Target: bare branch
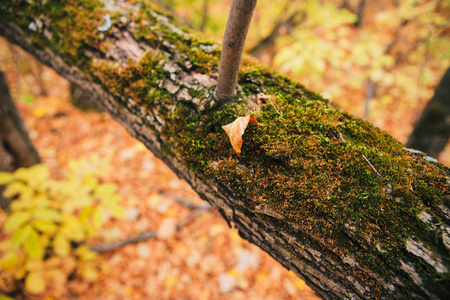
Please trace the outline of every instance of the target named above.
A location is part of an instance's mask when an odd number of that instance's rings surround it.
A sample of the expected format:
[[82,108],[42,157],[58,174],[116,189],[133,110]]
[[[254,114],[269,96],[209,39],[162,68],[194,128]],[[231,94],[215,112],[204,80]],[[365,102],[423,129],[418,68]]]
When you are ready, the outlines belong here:
[[233,0],[231,6],[224,36],[223,45],[219,69],[218,85],[214,93],[214,97],[219,101],[223,102],[231,100],[235,93],[236,86],[239,68],[245,41],[253,13],[257,0]]
[[[152,239],[158,237],[156,231],[146,231],[132,237],[114,242],[104,243],[96,245],[90,246],[90,249],[98,253],[102,253],[112,251],[130,244],[135,244]],[[175,226],[175,230],[178,232],[190,222],[200,215],[200,214],[204,213],[207,209],[196,209],[190,213],[187,217],[182,220]]]

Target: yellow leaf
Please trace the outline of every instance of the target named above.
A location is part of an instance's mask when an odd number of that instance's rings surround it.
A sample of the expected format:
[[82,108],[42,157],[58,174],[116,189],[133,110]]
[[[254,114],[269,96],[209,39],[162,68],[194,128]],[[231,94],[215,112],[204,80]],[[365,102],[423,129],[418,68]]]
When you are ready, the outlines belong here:
[[61,234],[57,234],[53,242],[53,249],[56,254],[60,256],[65,257],[69,254],[71,247],[69,240],[66,238]]
[[169,291],[173,289],[178,281],[178,277],[176,275],[172,274],[171,274],[167,276],[164,281],[165,287],[165,288],[169,290]]
[[93,259],[97,257],[97,253],[91,250],[85,246],[79,246],[75,251],[76,255],[82,260],[89,260]]
[[114,184],[102,184],[98,186],[97,186],[94,191],[94,197],[96,198],[100,198],[109,196],[113,194],[117,190],[117,186]]
[[13,247],[12,243],[10,239],[6,239],[2,241],[0,241],[0,251],[3,252],[4,252],[12,248]]
[[46,189],[49,175],[48,167],[42,164],[36,164],[29,168],[19,168],[14,174],[15,178],[19,179],[28,183],[31,188],[39,191],[43,191]]
[[111,205],[109,206],[109,210],[112,216],[116,218],[124,218],[126,216],[126,212],[124,208],[119,205],[115,204],[117,205]]
[[105,198],[104,198],[103,202],[105,206],[109,208],[110,207],[116,205],[120,200],[120,196],[116,195],[118,194],[114,194],[109,196]]
[[16,195],[20,194],[28,189],[29,190],[31,189],[25,184],[21,182],[16,181],[9,184],[4,191],[3,194],[6,197],[12,197]]
[[13,298],[3,295],[0,295],[0,300],[15,300]]
[[21,259],[16,253],[12,252],[8,252],[0,258],[0,269],[5,270],[10,270],[17,266],[20,263]]
[[24,245],[24,249],[29,256],[31,257],[38,258],[42,258],[44,254],[44,248],[42,244],[40,242],[38,233],[33,229],[32,229],[27,239],[25,240]]
[[61,213],[58,211],[54,209],[46,208],[38,208],[34,210],[33,211],[33,216],[38,220],[49,222],[56,222],[60,221],[61,217]]
[[239,156],[241,152],[242,143],[243,143],[242,137],[249,123],[254,123],[258,124],[256,119],[253,115],[249,115],[245,117],[239,117],[233,122],[222,127],[228,136],[230,140],[232,146],[234,150],[237,154]]
[[12,173],[4,172],[0,172],[0,185],[4,185],[10,183],[14,178],[13,174]]
[[31,258],[33,259],[29,259],[25,265],[25,267],[26,271],[30,271],[30,272],[34,271],[38,271],[43,269],[44,265],[42,260],[35,258]]
[[43,221],[39,220],[37,220],[32,223],[32,224],[38,231],[51,234],[55,232],[57,230],[57,226],[52,222]]
[[296,286],[297,290],[301,291],[307,288],[307,286],[305,282],[299,278],[295,278],[297,279],[294,279],[294,285]]
[[93,214],[93,223],[94,227],[98,229],[102,227],[104,222],[104,216],[103,207],[99,206],[98,206],[94,209]]
[[27,276],[25,280],[25,287],[27,291],[33,294],[39,294],[43,292],[46,288],[46,283],[44,275],[42,272],[30,272]]
[[35,117],[39,118],[44,116],[46,112],[46,110],[44,106],[41,106],[34,109],[33,114]]
[[13,234],[11,239],[13,247],[14,246],[20,246],[28,237],[32,231],[34,231],[31,225],[27,224],[27,225],[23,227],[17,231]]
[[80,274],[81,272],[82,277],[88,281],[95,281],[98,277],[98,273],[96,269],[92,266],[88,264],[87,265],[83,265],[80,269]]
[[61,232],[68,238],[74,241],[82,241],[85,237],[83,227],[81,222],[76,218],[74,216],[65,214],[66,215],[63,215],[61,219],[62,223]]
[[62,258],[58,256],[53,256],[51,257],[46,259],[45,262],[45,266],[46,270],[50,269],[59,268],[64,262],[64,258]]
[[4,229],[5,233],[10,233],[18,229],[24,225],[30,218],[31,216],[29,212],[25,211],[26,212],[13,212],[7,219],[4,225]]

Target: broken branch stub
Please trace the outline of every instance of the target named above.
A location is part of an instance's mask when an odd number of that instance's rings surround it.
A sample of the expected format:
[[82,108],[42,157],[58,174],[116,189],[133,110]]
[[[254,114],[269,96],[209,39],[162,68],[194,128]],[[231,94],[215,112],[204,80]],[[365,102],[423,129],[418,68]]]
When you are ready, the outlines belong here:
[[233,0],[231,5],[228,19],[225,31],[220,62],[219,70],[218,85],[214,93],[214,97],[220,102],[225,102],[231,100],[235,93],[238,74],[241,59],[246,37],[253,13],[257,0]]

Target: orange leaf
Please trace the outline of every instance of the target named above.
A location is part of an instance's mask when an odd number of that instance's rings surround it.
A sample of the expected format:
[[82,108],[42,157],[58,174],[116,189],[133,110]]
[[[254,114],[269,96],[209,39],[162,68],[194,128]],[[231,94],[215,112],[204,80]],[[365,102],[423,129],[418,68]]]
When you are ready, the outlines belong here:
[[245,117],[239,117],[233,122],[222,127],[227,134],[230,139],[231,144],[237,155],[240,156],[242,144],[243,142],[242,137],[249,123],[253,123],[258,124],[256,119],[253,115],[249,115]]

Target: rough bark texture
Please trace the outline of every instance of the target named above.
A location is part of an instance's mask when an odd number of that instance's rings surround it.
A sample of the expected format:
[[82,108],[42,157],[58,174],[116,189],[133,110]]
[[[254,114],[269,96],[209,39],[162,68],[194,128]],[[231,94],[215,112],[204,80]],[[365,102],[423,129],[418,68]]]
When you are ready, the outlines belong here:
[[423,112],[419,120],[417,121],[406,145],[411,148],[418,149],[428,154],[433,157],[438,157],[441,151],[445,148],[448,143],[450,135],[450,67],[444,75],[436,89],[434,95],[428,103]]
[[75,84],[71,82],[70,89],[70,99],[72,104],[76,107],[83,111],[93,110],[100,111],[95,102],[94,102],[90,99],[91,95],[88,94],[82,89]]
[[[403,149],[402,145],[371,125],[338,110],[316,95],[303,87],[264,69],[246,59],[239,80],[241,87],[240,102],[217,107],[210,96],[217,77],[218,47],[176,26],[169,18],[149,7],[140,8],[127,6],[127,11],[113,14],[113,26],[105,31],[103,18],[108,11],[95,1],[65,1],[61,7],[49,0],[30,7],[27,1],[10,0],[0,4],[0,34],[23,48],[56,71],[88,92],[97,103],[195,189],[200,196],[217,208],[227,222],[237,227],[241,236],[264,250],[285,267],[297,274],[324,299],[422,299],[450,297],[449,285],[450,249],[449,170],[417,151]],[[254,113],[261,125],[247,128],[241,157],[228,160],[231,147],[221,128],[239,115]],[[268,103],[251,111],[248,107],[256,107],[257,93],[279,95],[275,98],[258,97],[261,103],[265,98]]]
[[[0,71],[0,156],[0,171],[4,171],[11,172],[20,167],[29,167],[40,162],[40,158],[29,137],[21,118],[11,97],[7,83],[4,74]],[[2,197],[3,187],[0,186],[0,206],[3,210],[10,204],[10,199]]]

